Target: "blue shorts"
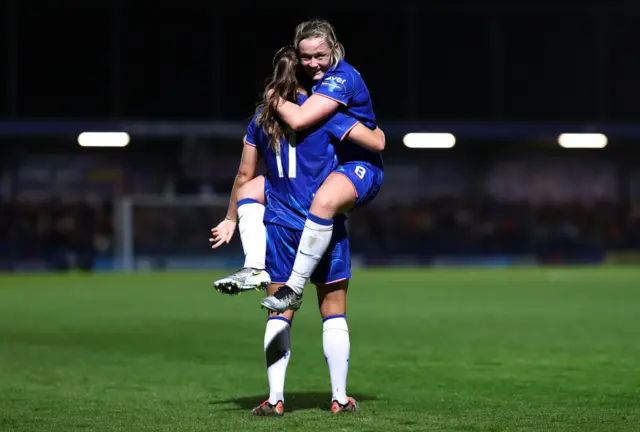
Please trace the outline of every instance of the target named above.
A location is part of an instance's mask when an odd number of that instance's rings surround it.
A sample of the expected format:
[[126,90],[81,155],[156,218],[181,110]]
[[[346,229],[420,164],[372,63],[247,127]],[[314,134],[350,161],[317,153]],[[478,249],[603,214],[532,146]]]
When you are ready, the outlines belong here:
[[[267,240],[266,255],[266,270],[270,275],[272,283],[286,283],[290,277],[301,237],[302,231],[297,230],[266,222],[266,236]],[[350,246],[344,222],[334,223],[332,238],[328,249],[311,276],[310,281],[315,284],[324,283],[333,283],[351,278]]]
[[373,201],[379,192],[384,178],[384,169],[367,162],[352,161],[340,165],[333,171],[345,175],[353,185],[357,196],[355,206],[356,208],[364,206]]

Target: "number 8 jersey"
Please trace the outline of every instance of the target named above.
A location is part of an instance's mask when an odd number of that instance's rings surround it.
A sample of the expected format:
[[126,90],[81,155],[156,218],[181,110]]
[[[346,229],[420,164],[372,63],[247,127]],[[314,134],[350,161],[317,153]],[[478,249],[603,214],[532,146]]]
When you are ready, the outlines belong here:
[[[302,231],[314,196],[321,184],[338,165],[334,145],[342,141],[350,130],[359,123],[355,118],[339,112],[311,128],[288,135],[286,139],[281,139],[279,152],[272,150],[269,136],[257,125],[255,115],[248,127],[245,142],[256,147],[264,161],[267,171],[265,175],[265,189],[266,205],[264,222]],[[297,103],[301,105],[307,98],[299,94]]]

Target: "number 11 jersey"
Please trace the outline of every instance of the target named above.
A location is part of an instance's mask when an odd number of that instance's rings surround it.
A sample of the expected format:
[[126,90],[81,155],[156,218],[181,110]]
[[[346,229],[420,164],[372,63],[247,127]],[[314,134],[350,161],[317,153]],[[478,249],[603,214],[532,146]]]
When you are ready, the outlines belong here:
[[[287,135],[285,139],[281,139],[279,152],[273,151],[270,138],[256,122],[255,116],[247,128],[246,143],[255,146],[263,159],[266,167],[265,182],[266,205],[264,222],[279,225],[296,230],[302,231],[314,196],[321,184],[338,165],[334,144],[338,145],[352,128],[358,124],[357,119],[339,112],[309,129]],[[301,105],[307,98],[298,94],[298,104]]]

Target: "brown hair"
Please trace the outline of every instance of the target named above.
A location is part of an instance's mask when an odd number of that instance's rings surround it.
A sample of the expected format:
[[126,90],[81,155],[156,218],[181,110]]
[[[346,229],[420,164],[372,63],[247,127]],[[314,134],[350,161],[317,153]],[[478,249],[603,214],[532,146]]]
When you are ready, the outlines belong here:
[[[298,58],[295,49],[291,46],[287,46],[280,49],[273,58],[273,73],[265,88],[261,102],[258,106],[256,111],[258,114],[255,122],[271,137],[271,146],[274,151],[280,152],[280,139],[284,137],[284,126],[278,116],[276,107],[280,97],[286,100],[296,103],[298,82],[297,77]],[[274,90],[271,95],[267,95],[270,90]]]
[[331,51],[332,66],[336,66],[340,60],[343,60],[345,56],[345,50],[342,44],[338,42],[334,28],[328,21],[319,19],[314,19],[302,23],[297,26],[295,31],[294,44],[297,51],[299,49],[299,45],[302,40],[314,38],[323,38]]

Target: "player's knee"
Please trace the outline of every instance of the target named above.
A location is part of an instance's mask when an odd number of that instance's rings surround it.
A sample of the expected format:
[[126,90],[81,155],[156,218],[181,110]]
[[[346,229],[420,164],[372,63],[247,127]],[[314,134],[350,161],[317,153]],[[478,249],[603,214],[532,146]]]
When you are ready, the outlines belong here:
[[245,199],[252,199],[264,204],[264,183],[257,178],[249,182],[248,182],[238,189],[237,194],[238,201]]
[[357,198],[354,187],[346,177],[340,174],[333,173],[320,188],[313,199],[312,205],[310,210],[314,215],[325,218],[331,218],[338,214],[343,213],[352,209]]
[[338,194],[332,193],[330,189],[319,190],[314,198],[310,210],[311,213],[321,218],[330,219],[343,212],[350,207],[350,202],[342,202],[346,200]]
[[248,182],[247,184],[246,184],[239,188],[237,193],[238,201],[245,199],[248,199],[253,198],[251,195],[252,190]]
[[[335,211],[336,205],[335,198],[331,196],[331,194],[324,192],[316,194],[314,198],[312,204],[312,210],[318,210],[327,213],[331,213]],[[315,212],[312,213],[316,214]]]

